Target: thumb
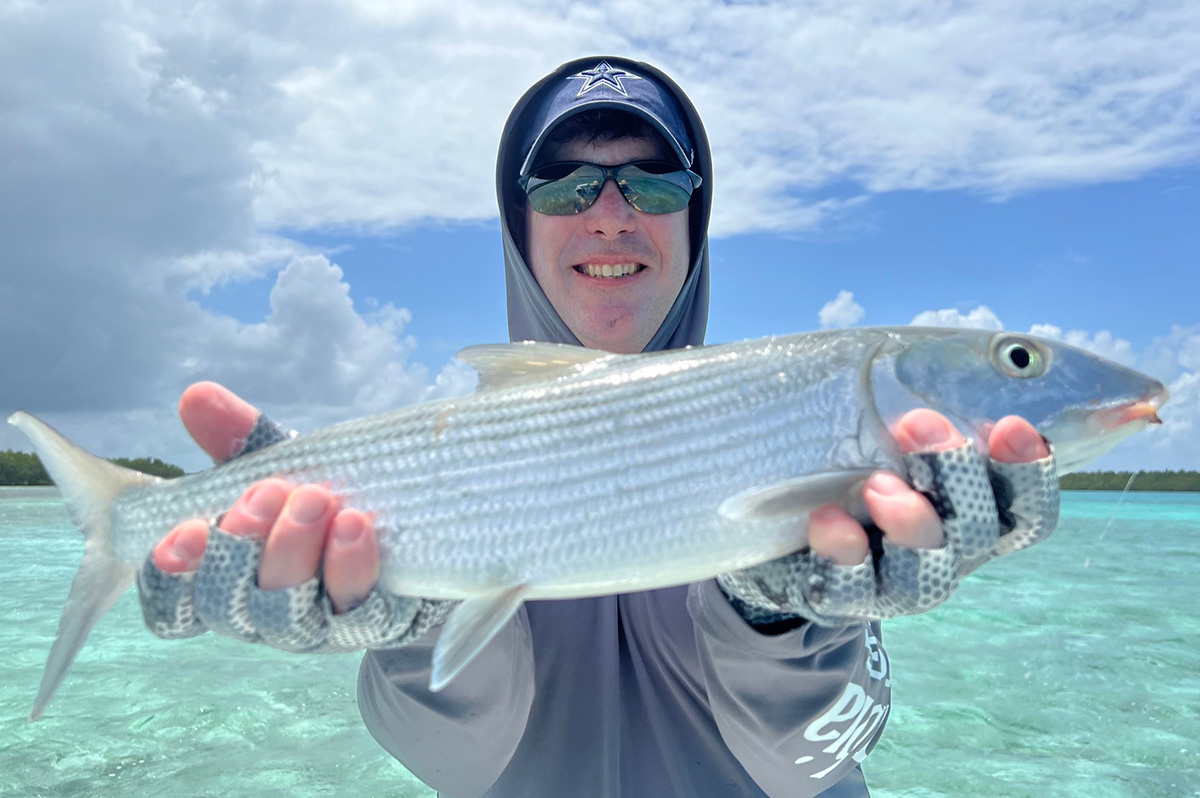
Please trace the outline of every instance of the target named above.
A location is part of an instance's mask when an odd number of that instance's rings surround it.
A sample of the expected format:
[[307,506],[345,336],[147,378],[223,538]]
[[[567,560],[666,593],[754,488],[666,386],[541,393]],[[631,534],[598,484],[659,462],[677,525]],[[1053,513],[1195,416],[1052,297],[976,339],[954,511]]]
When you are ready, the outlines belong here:
[[223,386],[212,382],[199,382],[188,387],[182,395],[179,404],[179,413],[184,426],[199,446],[217,462],[223,462],[230,459],[240,451],[255,425],[259,414],[257,409]]

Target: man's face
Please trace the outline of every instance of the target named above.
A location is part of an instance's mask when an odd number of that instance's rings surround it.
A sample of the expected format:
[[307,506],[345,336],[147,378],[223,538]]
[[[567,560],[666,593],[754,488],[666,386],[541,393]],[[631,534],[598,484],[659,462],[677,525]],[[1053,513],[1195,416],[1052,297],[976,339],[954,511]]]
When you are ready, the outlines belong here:
[[[688,210],[667,214],[641,213],[628,204],[613,181],[608,180],[593,205],[581,214],[554,216],[539,214],[527,206],[526,221],[529,265],[540,286],[564,322],[585,346],[620,353],[640,353],[656,332],[677,297],[687,275],[689,259]],[[640,160],[674,160],[665,146],[651,139],[629,138],[591,143],[576,140],[567,142],[540,158],[543,162],[576,160],[609,166]],[[602,276],[605,269],[615,276]]]

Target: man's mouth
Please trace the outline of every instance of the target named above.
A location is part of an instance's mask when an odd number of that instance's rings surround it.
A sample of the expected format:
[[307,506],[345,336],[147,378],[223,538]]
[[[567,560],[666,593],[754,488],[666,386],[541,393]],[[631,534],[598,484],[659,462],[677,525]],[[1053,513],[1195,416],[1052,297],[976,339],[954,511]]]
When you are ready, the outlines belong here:
[[646,267],[641,264],[632,263],[600,264],[579,264],[573,267],[576,272],[590,277],[601,278],[622,278],[637,273]]

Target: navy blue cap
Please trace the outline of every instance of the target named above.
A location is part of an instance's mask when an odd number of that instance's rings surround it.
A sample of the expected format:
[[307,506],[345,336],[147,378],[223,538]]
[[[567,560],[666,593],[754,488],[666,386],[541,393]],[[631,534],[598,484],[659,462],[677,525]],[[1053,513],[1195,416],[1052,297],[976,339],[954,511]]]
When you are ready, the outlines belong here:
[[529,111],[529,123],[522,151],[527,153],[519,174],[526,175],[548,134],[564,119],[586,110],[608,108],[629,112],[643,118],[662,134],[684,166],[690,168],[694,159],[693,145],[684,120],[685,116],[673,93],[652,75],[639,73],[620,58],[599,59],[592,67],[569,73],[548,83],[543,95]]

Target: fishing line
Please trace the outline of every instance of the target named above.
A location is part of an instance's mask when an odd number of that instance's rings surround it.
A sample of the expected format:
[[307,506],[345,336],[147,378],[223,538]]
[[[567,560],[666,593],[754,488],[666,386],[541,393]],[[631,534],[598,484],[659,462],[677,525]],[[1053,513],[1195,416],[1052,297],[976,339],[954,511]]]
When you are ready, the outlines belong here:
[[1112,524],[1116,518],[1125,499],[1130,490],[1135,479],[1141,472],[1141,470],[1132,473],[1114,508],[1113,512],[1097,540],[1103,540]]

